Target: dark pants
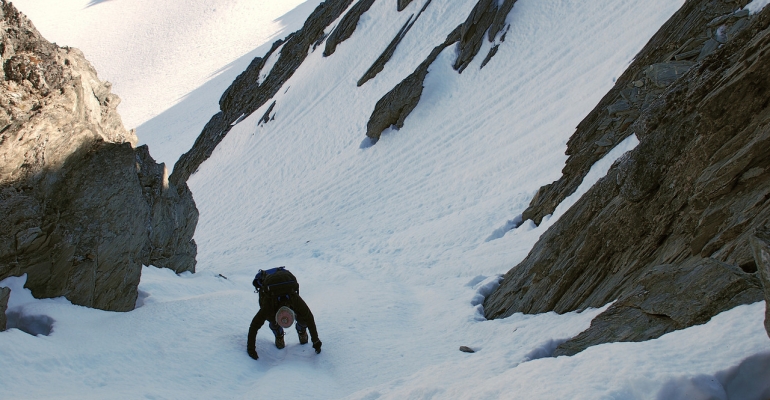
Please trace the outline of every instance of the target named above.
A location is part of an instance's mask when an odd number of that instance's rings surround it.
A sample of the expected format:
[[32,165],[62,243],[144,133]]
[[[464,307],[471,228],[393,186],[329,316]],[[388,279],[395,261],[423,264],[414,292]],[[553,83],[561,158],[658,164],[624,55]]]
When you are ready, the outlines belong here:
[[[283,328],[272,321],[269,322],[269,327],[274,334],[276,338],[282,336],[285,334]],[[295,326],[296,329],[298,333],[302,333],[306,331],[307,326],[303,324],[298,320],[297,319]]]

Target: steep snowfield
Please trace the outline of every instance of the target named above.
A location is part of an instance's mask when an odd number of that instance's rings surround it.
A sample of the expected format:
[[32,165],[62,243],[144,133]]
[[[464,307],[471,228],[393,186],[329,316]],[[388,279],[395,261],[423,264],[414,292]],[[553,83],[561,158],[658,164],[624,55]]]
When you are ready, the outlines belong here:
[[[569,199],[540,228],[528,223],[503,235],[503,228],[523,211],[538,188],[560,177],[567,141],[575,127],[607,91],[648,39],[684,2],[666,0],[598,1],[562,0],[519,0],[508,18],[511,27],[495,58],[481,71],[478,65],[490,47],[488,42],[461,76],[451,69],[455,47],[447,48],[430,68],[421,102],[400,131],[387,132],[374,147],[363,146],[366,123],[377,100],[406,76],[468,15],[475,0],[433,0],[380,74],[359,89],[355,84],[408,18],[427,1],[416,0],[399,14],[393,1],[378,0],[362,18],[355,33],[326,59],[317,48],[275,98],[274,121],[258,124],[267,106],[237,124],[189,182],[202,215],[196,236],[199,248],[198,273],[178,275],[149,266],[143,270],[138,309],[123,315],[73,306],[63,299],[36,300],[20,289],[23,277],[3,281],[14,288],[11,308],[28,318],[44,314],[55,320],[51,336],[32,336],[15,329],[0,334],[0,385],[10,398],[256,398],[260,397],[377,399],[382,398],[559,398],[592,399],[719,398],[759,398],[769,388],[770,343],[762,326],[764,303],[742,306],[713,318],[711,322],[643,343],[616,343],[593,347],[573,357],[547,357],[557,344],[585,329],[601,309],[567,314],[515,315],[502,320],[484,321],[479,304],[504,272],[521,261],[544,230],[621,155],[637,143],[634,135],[596,164],[576,196]],[[245,355],[246,332],[257,307],[251,281],[257,269],[287,265],[300,280],[301,293],[313,311],[324,346],[321,355],[298,343],[293,329],[288,331],[286,350],[277,350],[265,325],[257,338],[258,362]],[[461,344],[475,349],[473,355],[457,351]]]
[[218,101],[221,94],[254,57],[266,54],[272,42],[300,28],[309,14],[322,0],[96,0],[13,0],[14,5],[29,17],[44,37],[59,44],[79,48],[98,71],[100,78],[113,83],[113,92],[120,96],[122,101],[118,108],[126,128],[136,128],[141,143],[149,143],[152,156],[168,165],[169,171],[183,152],[189,150],[208,118],[219,110]]

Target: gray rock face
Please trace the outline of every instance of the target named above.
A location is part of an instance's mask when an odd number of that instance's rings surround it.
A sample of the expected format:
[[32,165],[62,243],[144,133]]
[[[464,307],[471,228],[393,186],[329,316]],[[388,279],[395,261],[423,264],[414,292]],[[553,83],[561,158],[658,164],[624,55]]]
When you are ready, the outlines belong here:
[[[505,24],[505,20],[517,0],[505,0],[501,3],[497,0],[479,0],[469,16],[461,26],[461,37],[459,43],[458,56],[453,67],[460,73],[466,68],[475,57],[480,49],[485,35],[488,36],[489,41],[492,42],[499,32],[503,30]],[[489,54],[483,62],[485,66],[494,55],[495,49],[494,52]]]
[[409,5],[412,1],[413,0],[397,0],[397,9],[399,12],[401,11]]
[[[751,19],[747,28],[683,75],[641,112],[629,129],[639,137],[640,144],[615,163],[608,173],[546,232],[523,262],[507,273],[499,289],[485,300],[486,317],[500,318],[516,312],[535,313],[555,311],[560,313],[617,302],[596,320],[588,331],[560,347],[568,355],[594,344],[620,340],[635,341],[651,339],[669,331],[705,322],[717,313],[736,305],[762,300],[749,238],[770,220],[770,62],[770,8]],[[665,26],[682,25],[680,12]]]
[[755,235],[751,237],[751,243],[754,257],[758,270],[758,274],[763,287],[764,297],[766,304],[766,308],[765,327],[769,337],[770,335],[770,227],[766,226],[760,228],[756,231]]
[[8,287],[0,287],[0,332],[1,332],[7,329],[7,319],[6,314],[7,306],[11,291]]
[[[178,187],[185,185],[188,179],[210,155],[231,129],[234,122],[243,116],[249,116],[273,97],[307,57],[309,51],[313,51],[325,38],[323,30],[343,14],[353,0],[326,0],[313,11],[301,29],[289,35],[286,39],[277,41],[265,58],[255,58],[246,70],[237,77],[220,99],[220,112],[214,115],[208,122],[190,150],[181,156],[174,167],[174,171],[169,178],[170,182]],[[280,48],[280,56],[261,85],[257,78],[264,67],[266,59],[274,52]]]
[[[516,0],[506,0],[500,3],[496,0],[479,0],[464,23],[455,28],[447,37],[445,42],[435,47],[429,56],[412,73],[378,101],[367,125],[367,136],[374,144],[378,141],[382,132],[392,126],[398,129],[402,128],[406,118],[419,102],[423,88],[423,83],[429,67],[443,50],[458,42],[458,54],[454,67],[460,74],[477,55],[486,34],[490,42],[494,41],[498,33],[503,30],[506,17],[513,7]],[[400,42],[420,15],[431,2],[427,1],[417,17],[409,19],[383,53],[358,82],[358,87],[375,76],[382,70]],[[499,44],[493,46],[481,65],[482,69],[498,51]],[[504,41],[505,32],[500,40]]]
[[432,1],[428,0],[420,11],[416,16],[412,15],[402,27],[394,38],[379,57],[375,61],[372,65],[357,82],[357,86],[361,86],[381,72],[394,53],[401,41],[406,35],[428,6],[429,6]]
[[335,52],[337,45],[350,37],[356,28],[360,18],[371,6],[374,2],[374,0],[359,0],[341,20],[338,25],[326,40],[325,50],[322,56],[327,57]]
[[430,55],[412,73],[378,101],[367,125],[367,136],[374,142],[378,141],[383,131],[393,125],[398,129],[402,128],[406,118],[419,102],[423,89],[423,83],[428,72],[428,68],[445,48],[459,41],[459,27],[447,37],[444,43],[434,48]]
[[746,28],[749,14],[739,9],[749,1],[722,2],[703,0],[687,1],[683,6],[651,39],[637,56],[629,67],[617,80],[615,86],[580,124],[569,141],[566,153],[569,157],[559,180],[542,187],[533,198],[529,206],[523,213],[523,220],[531,219],[539,225],[545,215],[552,214],[558,204],[575,191],[593,164],[633,132],[632,125],[643,111],[665,92],[668,86],[681,77],[694,65],[694,61],[700,61],[715,50],[719,43],[711,39],[719,26],[731,33],[728,38],[733,38]]
[[116,111],[119,99],[110,92],[110,85],[99,80],[93,68],[77,49],[61,48],[42,39],[31,23],[9,3],[2,1],[1,46],[4,75],[0,83],[0,211],[0,279],[28,273],[27,286],[37,298],[65,296],[75,304],[123,312],[134,308],[142,264],[167,266],[178,271],[194,270],[195,245],[192,236],[197,218],[197,210],[187,187],[169,185],[165,179],[165,167],[154,162],[146,151],[134,149],[136,138],[133,131],[126,131]]

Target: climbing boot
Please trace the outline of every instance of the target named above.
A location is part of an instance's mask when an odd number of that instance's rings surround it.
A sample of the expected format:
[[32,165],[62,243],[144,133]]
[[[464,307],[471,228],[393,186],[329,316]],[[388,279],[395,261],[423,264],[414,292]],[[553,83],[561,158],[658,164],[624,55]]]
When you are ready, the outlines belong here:
[[307,331],[298,331],[299,343],[303,345],[308,343],[308,336]]
[[285,346],[285,342],[284,337],[283,335],[279,335],[275,337],[275,344],[278,349],[283,349]]

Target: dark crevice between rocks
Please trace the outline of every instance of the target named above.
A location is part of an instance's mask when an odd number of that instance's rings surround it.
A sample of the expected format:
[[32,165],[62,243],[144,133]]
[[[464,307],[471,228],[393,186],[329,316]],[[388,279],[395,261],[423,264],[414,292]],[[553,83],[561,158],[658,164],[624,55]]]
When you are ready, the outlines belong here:
[[372,65],[357,82],[357,86],[361,86],[381,72],[394,53],[401,41],[428,6],[432,0],[427,0],[415,18],[412,14],[383,52],[375,61]]
[[417,105],[423,90],[423,83],[429,67],[443,50],[459,40],[460,26],[448,36],[444,43],[434,48],[430,55],[412,73],[378,101],[367,125],[367,136],[373,144],[378,141],[383,131],[391,127],[398,129],[402,128],[406,118]]
[[359,0],[341,20],[338,25],[327,38],[323,56],[328,57],[334,53],[338,45],[350,37],[351,37],[356,28],[361,16],[370,9],[371,6],[374,2],[374,0]]
[[[220,99],[220,112],[214,115],[208,122],[190,150],[181,156],[175,165],[169,181],[173,183],[185,182],[213,152],[216,147],[225,137],[235,121],[244,116],[249,116],[273,97],[307,57],[309,50],[320,44],[324,39],[325,29],[348,9],[353,0],[326,0],[317,7],[308,18],[301,29],[274,43],[269,53],[263,58],[255,58],[246,70],[237,77]],[[259,75],[268,57],[281,46],[280,56],[262,83],[260,84]]]

